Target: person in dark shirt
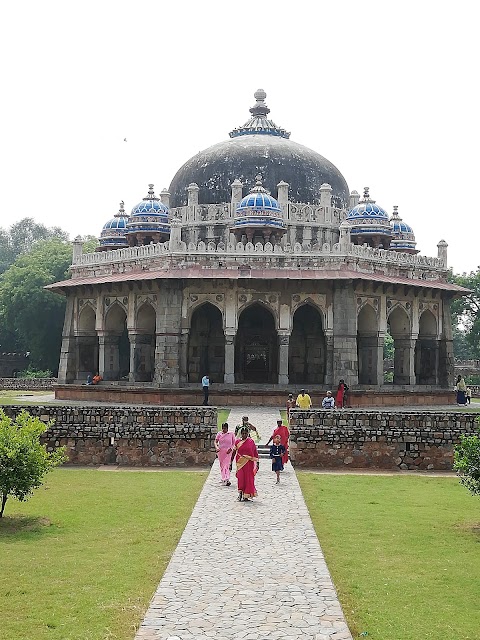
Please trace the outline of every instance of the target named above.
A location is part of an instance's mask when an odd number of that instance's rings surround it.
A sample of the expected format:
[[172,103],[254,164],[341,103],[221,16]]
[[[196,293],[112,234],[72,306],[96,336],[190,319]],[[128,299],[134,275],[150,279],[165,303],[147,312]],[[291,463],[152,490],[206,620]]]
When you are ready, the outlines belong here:
[[286,451],[285,447],[281,443],[281,439],[279,435],[274,436],[272,447],[271,445],[270,450],[270,457],[272,460],[272,471],[276,472],[276,478],[277,476],[276,484],[280,484],[280,471],[283,471],[284,467],[282,458]]

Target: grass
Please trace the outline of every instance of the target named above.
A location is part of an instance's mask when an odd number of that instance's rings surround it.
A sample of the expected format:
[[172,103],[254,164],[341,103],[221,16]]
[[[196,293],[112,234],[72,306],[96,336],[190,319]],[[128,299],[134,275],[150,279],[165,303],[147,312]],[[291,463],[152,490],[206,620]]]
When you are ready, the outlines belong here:
[[[224,408],[219,408],[218,410],[217,419],[217,423],[218,429],[220,432],[222,423],[227,421],[228,417],[230,413],[230,409]],[[230,428],[233,426],[229,424]]]
[[[52,391],[30,391],[8,390],[0,390],[0,406],[5,405],[13,405],[11,404],[20,405],[43,404],[52,404],[54,403],[42,401],[43,397],[52,395]],[[28,400],[23,399],[28,396]]]
[[206,477],[206,472],[106,472],[94,470],[58,469],[47,477],[47,482],[26,504],[8,499],[4,518],[0,520],[0,638],[7,640],[131,640],[180,537]]
[[354,639],[368,635],[369,640],[438,640],[442,638],[454,640],[478,640],[480,636],[480,500],[469,495],[456,478],[335,475],[299,473],[299,481]]

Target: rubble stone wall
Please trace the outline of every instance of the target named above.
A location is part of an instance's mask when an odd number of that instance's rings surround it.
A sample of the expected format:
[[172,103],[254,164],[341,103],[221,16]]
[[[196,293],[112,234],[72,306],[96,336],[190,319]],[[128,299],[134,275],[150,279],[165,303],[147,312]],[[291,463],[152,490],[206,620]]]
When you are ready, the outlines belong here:
[[291,432],[290,454],[296,467],[335,469],[356,468],[394,470],[452,470],[454,445],[458,443],[461,435],[476,433],[479,425],[475,421],[478,414],[454,412],[401,412],[344,410],[340,411],[313,410],[307,411],[293,410],[291,414],[290,428]]
[[214,440],[217,430],[217,409],[194,407],[145,408],[141,407],[99,407],[33,406],[4,406],[4,412],[13,418],[23,409],[45,422],[53,421],[43,439],[49,451],[60,446],[66,446],[70,464],[89,465],[115,464],[129,466],[186,466],[209,465],[215,460]]

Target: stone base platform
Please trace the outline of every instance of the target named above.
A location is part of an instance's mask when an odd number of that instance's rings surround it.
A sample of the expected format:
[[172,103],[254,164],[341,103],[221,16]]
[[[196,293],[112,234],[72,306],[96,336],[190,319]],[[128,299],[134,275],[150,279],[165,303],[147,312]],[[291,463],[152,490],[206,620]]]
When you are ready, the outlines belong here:
[[[54,386],[56,400],[128,404],[174,406],[194,406],[203,404],[203,393],[199,385],[188,385],[176,388],[164,388],[148,386],[144,383],[131,384],[125,383],[103,382],[96,386],[74,384],[64,385]],[[355,408],[417,406],[441,406],[455,403],[453,390],[422,386],[395,387],[390,385],[381,388],[361,387],[350,390],[348,397],[348,407]],[[284,407],[289,393],[298,394],[300,387],[293,385],[288,388],[277,385],[215,385],[211,387],[209,404],[213,406],[273,406]],[[310,385],[308,391],[311,396],[314,407],[319,407],[328,387],[315,385]]]

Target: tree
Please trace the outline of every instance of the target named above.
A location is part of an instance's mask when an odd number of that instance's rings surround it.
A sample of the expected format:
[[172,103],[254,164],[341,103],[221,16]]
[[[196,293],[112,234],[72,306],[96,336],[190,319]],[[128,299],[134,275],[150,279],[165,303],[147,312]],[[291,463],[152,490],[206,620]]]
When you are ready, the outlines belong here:
[[[458,299],[452,301],[451,305],[453,325],[459,331],[464,331],[465,342],[463,346],[468,345],[469,349],[468,354],[470,358],[480,358],[480,268],[475,272],[465,273],[461,275],[451,275],[450,279],[455,283],[471,290],[471,293]],[[462,345],[461,337],[457,333],[457,349]],[[466,351],[463,349],[463,357]]]
[[59,448],[52,452],[47,452],[46,446],[41,444],[40,437],[50,427],[38,418],[31,416],[27,411],[22,411],[17,417],[15,421],[5,415],[4,411],[0,409],[0,495],[1,499],[0,516],[2,518],[8,497],[12,496],[21,501],[25,501],[42,483],[44,475],[60,464],[67,460],[64,447]]
[[480,495],[480,430],[478,435],[461,436],[461,442],[455,446],[454,455],[454,463],[453,467],[461,477],[460,482],[474,495]]
[[4,272],[16,259],[19,256],[30,251],[37,242],[53,238],[57,238],[64,241],[68,241],[68,234],[58,227],[47,228],[46,226],[40,223],[36,223],[32,218],[24,218],[11,226],[9,230],[0,229],[0,274]]
[[57,239],[37,242],[29,253],[20,256],[7,270],[2,276],[0,282],[0,323],[2,327],[2,350],[15,351],[29,351],[31,365],[35,368],[56,371],[58,366],[65,306],[65,298],[50,291],[44,290],[44,286],[67,278],[72,252],[70,243]]

